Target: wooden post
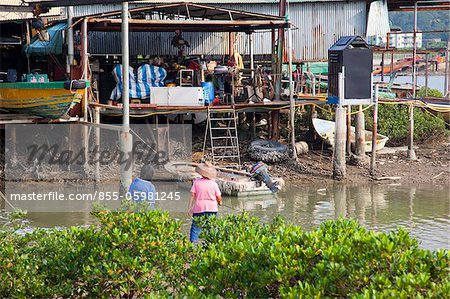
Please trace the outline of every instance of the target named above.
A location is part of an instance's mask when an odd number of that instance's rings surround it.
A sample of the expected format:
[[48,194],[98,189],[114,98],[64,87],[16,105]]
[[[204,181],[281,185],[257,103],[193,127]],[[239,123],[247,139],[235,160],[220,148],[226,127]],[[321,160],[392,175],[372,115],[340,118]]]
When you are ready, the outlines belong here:
[[[272,76],[272,80],[273,86],[275,86],[275,82],[277,82],[277,73],[278,75],[277,66],[277,61],[276,48],[277,50],[276,43],[276,34],[275,29],[272,29],[271,34],[272,49],[272,53],[271,57],[272,59],[271,66]],[[275,94],[275,98],[276,100],[276,96]],[[274,89],[273,92],[275,91]]]
[[346,139],[346,109],[340,105],[336,110],[335,137],[334,153],[333,166],[333,179],[340,180],[344,178],[346,174],[346,159],[345,155]]
[[[83,69],[83,79],[87,81],[89,80],[89,69],[88,64],[89,66],[88,49],[88,19],[84,17],[82,27],[82,43],[83,55],[82,59]],[[88,121],[87,117],[88,111],[88,95],[87,88],[85,88],[84,90],[83,103],[82,101],[83,115],[84,121],[86,122]]]
[[251,75],[252,81],[254,78],[254,45],[253,34],[251,33],[248,34],[249,47],[250,63]]
[[235,32],[229,32],[229,59],[231,60],[233,58],[234,54],[234,46]]
[[[25,22],[26,26],[26,42],[27,46],[29,46],[31,41],[31,36],[30,21],[27,21]],[[31,69],[30,56],[31,55],[27,54],[27,67],[28,73],[31,73]]]
[[344,66],[342,72],[338,74],[339,80],[338,82],[339,86],[339,104],[337,108],[335,113],[336,117],[335,122],[335,141],[334,148],[333,171],[333,178],[336,180],[340,180],[344,178],[346,174],[346,159],[345,155],[346,141],[346,110],[341,103],[345,100],[344,83]]
[[280,112],[277,110],[276,110],[269,112],[271,113],[271,117],[272,137],[271,139],[275,141],[278,141],[279,139],[280,133],[279,135],[280,130],[279,123]]
[[95,163],[95,182],[99,182],[100,180],[100,127],[98,126],[100,123],[100,108],[95,106],[94,121],[97,126],[95,128],[95,146],[96,150]]
[[316,79],[315,75],[311,73],[312,75],[312,96],[315,97],[316,93]]
[[384,82],[384,67],[385,63],[384,62],[385,53],[383,50],[381,60],[381,81]]
[[122,28],[121,35],[122,57],[122,70],[123,76],[122,80],[123,84],[122,91],[123,113],[122,124],[122,131],[120,135],[120,150],[123,154],[123,160],[120,166],[120,190],[121,194],[125,194],[131,184],[132,180],[132,137],[129,126],[130,122],[129,105],[129,43],[128,2],[122,2]]
[[417,0],[414,3],[414,18],[413,47],[413,68],[412,72],[413,82],[413,102],[408,105],[409,107],[409,142],[407,154],[409,160],[417,160],[417,158],[413,147],[414,143],[414,103],[416,99],[416,88],[417,84],[416,65],[417,45],[416,47],[417,24]]
[[372,139],[371,157],[370,166],[370,171],[371,175],[375,175],[374,174],[376,159],[376,149],[377,129],[378,108],[378,85],[375,85],[375,90],[373,102],[374,102],[373,117]]
[[7,199],[2,199],[1,196],[2,192],[3,194],[5,193],[5,189],[6,169],[4,168],[6,164],[5,157],[6,137],[5,126],[0,126],[0,210],[3,210],[5,207],[5,200]]
[[67,6],[67,23],[68,27],[67,32],[67,63],[66,72],[68,75],[70,79],[71,77],[71,65],[73,65],[74,57],[74,40],[73,21],[74,11],[73,6],[69,6],[68,8]]
[[355,124],[355,154],[358,156],[364,156],[365,154],[365,119],[364,114],[362,110],[362,105],[359,106],[359,111],[356,115]]
[[319,75],[318,89],[318,93],[321,94],[321,80],[322,74],[320,70]]
[[425,55],[425,97],[429,96],[428,95],[428,76],[429,60],[429,56],[428,51]]
[[417,1],[415,1],[414,4],[414,20],[413,39],[413,52],[412,69],[412,73],[413,93],[413,98],[416,99],[416,95],[417,77],[416,73],[417,69],[417,63],[416,59],[417,53],[417,47],[416,43],[417,37]]
[[[285,36],[285,29],[283,28],[279,28],[278,31],[277,57],[277,72],[278,74],[276,78],[275,87],[275,100],[279,102],[280,98],[282,87],[282,77],[283,63]],[[280,0],[279,7],[279,16],[284,17],[286,16],[286,0]]]
[[445,63],[444,82],[444,96],[450,98],[450,65],[449,67],[450,61],[450,56],[449,58],[450,51],[449,53],[450,45],[450,41],[448,41],[447,46],[447,48],[445,52]]
[[[83,74],[83,78],[85,81],[89,81],[89,72],[88,41],[88,19],[84,17],[82,25],[82,56]],[[82,128],[82,145],[84,152],[84,158],[85,164],[83,168],[83,172],[86,173],[87,171],[89,142],[89,138],[88,125],[84,125]],[[82,109],[83,119],[86,123],[89,121],[88,116],[88,89],[85,87],[82,102]]]
[[347,106],[346,119],[346,151],[347,155],[350,155],[351,153],[351,105],[349,105]]
[[288,68],[289,88],[290,110],[290,123],[291,137],[292,157],[294,160],[297,159],[297,155],[295,143],[296,143],[295,134],[295,110],[294,89],[294,85],[292,76],[293,72],[292,62],[293,58],[293,53],[292,55],[293,47],[293,40],[292,33],[291,24],[289,21],[288,34]]
[[409,136],[408,140],[409,142],[408,147],[407,156],[409,160],[417,160],[417,158],[413,146],[414,148],[414,102],[416,101],[411,101],[413,102],[408,103],[409,113]]

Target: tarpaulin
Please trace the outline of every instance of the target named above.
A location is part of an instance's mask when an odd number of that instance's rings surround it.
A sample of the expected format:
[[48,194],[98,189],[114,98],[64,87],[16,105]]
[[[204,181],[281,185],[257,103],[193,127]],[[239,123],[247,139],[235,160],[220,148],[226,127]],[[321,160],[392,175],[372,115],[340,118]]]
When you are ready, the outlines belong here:
[[59,23],[46,29],[47,33],[49,37],[46,41],[39,39],[39,33],[33,38],[29,45],[25,46],[25,53],[28,55],[33,55],[37,56],[42,55],[48,55],[52,54],[57,55],[62,54],[63,43],[64,41],[63,36],[63,32],[67,27],[67,23]]

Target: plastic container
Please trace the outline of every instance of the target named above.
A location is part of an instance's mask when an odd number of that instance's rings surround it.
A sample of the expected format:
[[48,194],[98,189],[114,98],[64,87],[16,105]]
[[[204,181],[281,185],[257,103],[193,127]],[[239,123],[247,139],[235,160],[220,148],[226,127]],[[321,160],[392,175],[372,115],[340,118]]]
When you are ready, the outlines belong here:
[[210,103],[213,103],[214,99],[214,87],[213,82],[203,82],[202,81],[201,86],[203,89],[203,93],[204,101],[205,105],[210,105]]

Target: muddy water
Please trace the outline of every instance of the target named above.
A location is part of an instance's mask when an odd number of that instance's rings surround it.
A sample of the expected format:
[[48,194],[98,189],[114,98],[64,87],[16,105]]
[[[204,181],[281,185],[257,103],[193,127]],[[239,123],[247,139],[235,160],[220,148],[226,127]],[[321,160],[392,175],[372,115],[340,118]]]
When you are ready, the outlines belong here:
[[[356,219],[363,225],[371,229],[379,231],[387,231],[402,227],[407,229],[421,242],[421,247],[433,250],[440,248],[450,249],[450,186],[417,187],[385,185],[355,186],[335,185],[333,186],[304,186],[300,187],[290,186],[275,196],[271,195],[265,196],[241,198],[224,198],[224,204],[220,209],[220,214],[237,213],[244,210],[266,222],[271,221],[276,215],[281,214],[288,222],[303,226],[305,230],[310,230],[326,220],[342,217],[350,217]],[[48,212],[30,212],[27,216],[31,226],[48,227],[92,224],[96,222],[87,212],[80,209],[81,212],[62,213]],[[169,211],[174,217],[183,220],[183,230],[187,233],[189,226],[189,218],[185,212],[189,195],[188,189],[173,184],[161,183],[156,183],[157,191],[180,192],[180,200],[169,200],[157,202],[157,207]],[[83,192],[96,192],[83,186]],[[7,210],[12,208],[3,202],[0,206],[5,206]],[[107,190],[111,190],[112,186],[104,186]],[[36,203],[26,203],[35,205],[28,210],[35,208]],[[118,207],[116,202],[110,207]]]

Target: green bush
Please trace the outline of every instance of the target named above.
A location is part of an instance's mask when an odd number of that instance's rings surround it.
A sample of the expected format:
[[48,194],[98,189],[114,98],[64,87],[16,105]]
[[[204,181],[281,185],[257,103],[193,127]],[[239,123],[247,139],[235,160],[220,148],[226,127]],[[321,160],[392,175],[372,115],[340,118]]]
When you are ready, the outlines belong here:
[[99,218],[100,226],[55,230],[36,230],[25,235],[16,233],[12,230],[0,232],[0,297],[22,298],[35,297],[45,298],[66,297],[112,298],[171,297],[197,298],[202,297],[223,297],[227,298],[258,297],[316,298],[325,297],[378,298],[445,298],[450,292],[450,253],[444,250],[432,252],[418,248],[418,242],[410,237],[405,230],[388,233],[373,232],[362,227],[352,220],[327,221],[314,231],[305,232],[298,226],[285,224],[279,217],[270,224],[263,224],[246,214],[229,216],[211,221],[203,232],[204,245],[192,246],[181,232],[179,221],[170,219],[167,213],[154,211],[145,213],[111,212],[100,212],[95,215]]
[[56,297],[87,297],[96,298],[125,297],[129,298],[140,297],[144,294],[155,294],[161,296],[167,296],[183,285],[184,278],[182,274],[188,257],[192,252],[191,245],[180,231],[180,222],[174,221],[165,213],[98,212],[96,215],[100,223],[99,227],[80,228],[76,227],[60,230],[45,230],[39,229],[23,236],[11,232],[0,235],[0,298],[13,297],[18,298],[39,297],[43,298]]
[[[402,145],[406,144],[409,134],[409,114],[408,105],[380,104],[378,112],[378,132],[389,137],[389,145]],[[448,131],[446,127],[444,119],[439,115],[434,115],[420,108],[414,108],[414,135],[415,141],[421,143],[433,138],[447,135]],[[365,114],[366,124],[366,129],[371,130],[373,122],[373,110],[369,109]]]
[[[434,89],[428,88],[428,95],[430,97],[443,97],[443,95],[438,89]],[[424,86],[422,86],[417,92],[417,97],[422,98],[426,96],[426,92],[427,88]]]

